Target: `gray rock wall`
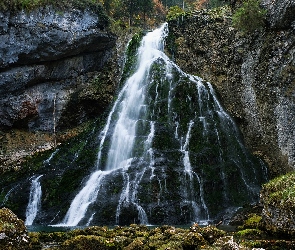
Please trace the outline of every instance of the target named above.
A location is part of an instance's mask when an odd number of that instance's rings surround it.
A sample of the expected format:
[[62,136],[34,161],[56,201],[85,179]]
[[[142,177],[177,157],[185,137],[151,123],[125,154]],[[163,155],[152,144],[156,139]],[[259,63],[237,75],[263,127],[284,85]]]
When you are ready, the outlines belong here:
[[291,26],[295,27],[295,1],[293,0],[262,0],[261,3],[264,8],[267,9],[268,13],[268,21],[269,23],[271,28],[276,29],[283,29],[288,28]]
[[[27,128],[33,131],[40,130],[53,132],[53,126],[57,126],[60,118],[73,94],[89,85],[94,76],[112,57],[116,39],[114,35],[104,30],[107,25],[106,21],[97,14],[89,10],[79,10],[75,9],[59,12],[48,6],[29,12],[22,11],[14,14],[8,12],[0,13],[0,127],[18,127]],[[80,110],[82,116],[87,117],[87,110]]]
[[[242,34],[232,27],[231,12],[228,8],[218,13],[209,13],[205,11],[196,12],[192,15],[169,23],[170,34],[178,49],[174,55],[176,61],[184,71],[200,76],[209,81],[215,86],[222,102],[240,127],[247,145],[254,153],[261,156],[268,163],[271,177],[295,169],[295,111],[294,107],[295,101],[295,39],[294,14],[290,20],[287,9],[294,7],[294,1],[285,1],[283,6],[280,1],[271,1],[268,9],[273,10],[274,6],[282,6],[276,15],[269,12],[266,29],[252,34]],[[288,19],[288,25],[278,25]]]

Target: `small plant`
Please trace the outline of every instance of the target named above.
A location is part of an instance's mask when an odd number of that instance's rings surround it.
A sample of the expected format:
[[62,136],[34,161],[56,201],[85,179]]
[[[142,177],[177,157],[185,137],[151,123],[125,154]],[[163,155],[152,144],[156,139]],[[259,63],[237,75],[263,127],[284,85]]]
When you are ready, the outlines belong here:
[[261,8],[258,0],[248,0],[243,3],[241,7],[237,9],[233,16],[233,23],[234,27],[241,31],[246,33],[250,33],[258,29],[260,29],[264,26],[266,13],[267,11]]

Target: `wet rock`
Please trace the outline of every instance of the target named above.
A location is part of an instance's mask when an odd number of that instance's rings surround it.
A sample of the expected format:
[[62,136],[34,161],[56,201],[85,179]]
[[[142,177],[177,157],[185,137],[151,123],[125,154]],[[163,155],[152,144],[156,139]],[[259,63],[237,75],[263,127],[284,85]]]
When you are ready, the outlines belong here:
[[17,216],[10,210],[6,208],[2,208],[1,210],[0,208],[0,249],[15,250],[29,249],[29,239],[26,227],[25,226],[23,221],[17,218]]
[[225,250],[239,250],[240,248],[238,243],[234,242],[233,236],[224,236],[226,237],[222,237],[217,240],[213,245],[213,246],[218,247],[220,248],[218,249]]

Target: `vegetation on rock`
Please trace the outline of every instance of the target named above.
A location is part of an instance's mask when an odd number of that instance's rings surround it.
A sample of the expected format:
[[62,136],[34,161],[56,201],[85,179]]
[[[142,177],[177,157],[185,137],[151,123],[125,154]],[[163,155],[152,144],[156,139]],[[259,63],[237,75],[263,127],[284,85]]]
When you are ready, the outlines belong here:
[[236,10],[233,16],[233,24],[235,28],[246,33],[250,33],[258,29],[260,29],[265,25],[266,10],[262,9],[259,5],[259,1],[257,0],[246,0],[248,1],[243,2],[242,6]]
[[165,250],[169,249],[178,250],[201,249],[213,250],[230,249],[250,249],[254,248],[273,249],[294,249],[295,243],[291,240],[269,240],[269,235],[265,231],[253,228],[244,229],[236,232],[226,231],[219,229],[215,226],[200,227],[198,224],[194,224],[189,228],[179,228],[172,226],[165,225],[152,228],[142,225],[131,224],[130,226],[109,228],[105,226],[95,226],[68,231],[58,232],[28,232],[22,220],[18,219],[9,209],[5,208],[0,209],[0,250],[21,250],[46,249],[43,247],[48,246],[52,249],[69,250],[91,250],[96,249],[105,250],[109,249],[118,250],[122,249],[129,250]]
[[263,197],[263,200],[264,204],[270,205],[279,206],[283,208],[290,208],[294,209],[295,205],[295,172],[290,172],[290,173],[278,177],[274,179],[263,185],[261,193]]
[[25,226],[23,221],[17,218],[17,216],[10,210],[6,208],[2,208],[1,210],[0,208],[0,249],[11,250],[21,250],[28,249],[29,238],[27,234],[27,230]]
[[214,243],[219,238],[225,236],[225,231],[217,229],[216,227],[211,226],[203,228],[195,224],[188,229],[176,228],[176,227],[164,225],[150,229],[146,226],[133,224],[127,227],[122,227],[118,226],[112,229],[105,227],[100,227],[96,226],[83,229],[78,229],[67,232],[43,233],[45,232],[34,233],[30,233],[30,238],[31,246],[36,246],[52,242],[58,243],[58,249],[66,250],[69,249],[74,250],[111,249],[117,249],[134,250],[138,249],[147,250],[151,249],[152,250],[177,249],[181,250],[188,249],[198,249],[208,247]]

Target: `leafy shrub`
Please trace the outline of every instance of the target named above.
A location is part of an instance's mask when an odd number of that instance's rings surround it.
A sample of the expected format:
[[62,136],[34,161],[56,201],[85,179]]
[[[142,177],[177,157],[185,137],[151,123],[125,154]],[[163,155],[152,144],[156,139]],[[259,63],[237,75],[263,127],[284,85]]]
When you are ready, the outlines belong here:
[[170,7],[167,14],[166,19],[168,21],[178,18],[180,16],[185,14],[185,11],[181,8],[178,6],[173,6],[171,7]]
[[266,10],[262,9],[259,4],[259,0],[248,0],[243,3],[241,7],[237,9],[233,16],[233,23],[234,27],[241,31],[246,33],[250,33],[254,31],[263,27],[265,23]]

